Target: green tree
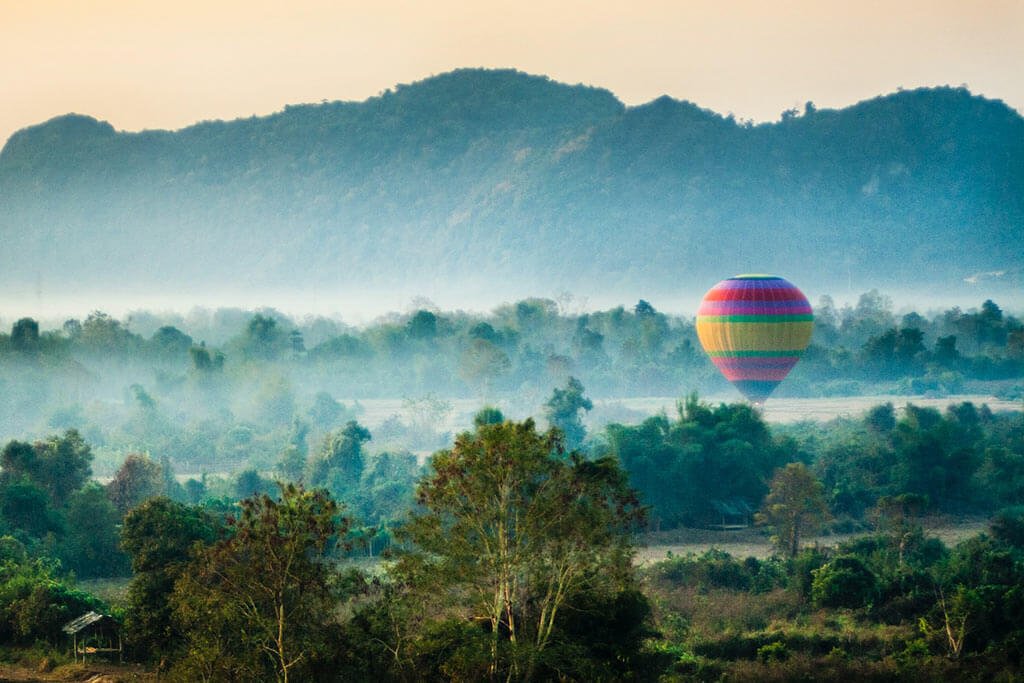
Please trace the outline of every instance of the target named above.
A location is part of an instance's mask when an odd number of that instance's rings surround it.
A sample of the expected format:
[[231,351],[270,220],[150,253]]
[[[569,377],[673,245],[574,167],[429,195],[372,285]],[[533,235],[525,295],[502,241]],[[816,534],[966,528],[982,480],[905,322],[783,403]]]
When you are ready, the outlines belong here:
[[642,493],[644,502],[651,505],[655,525],[664,523],[671,528],[683,524],[697,525],[718,521],[715,504],[736,502],[752,508],[767,492],[766,482],[789,451],[776,443],[761,416],[746,403],[711,405],[701,402],[694,393],[678,404],[678,420],[671,420],[665,415],[656,415],[635,426],[609,425],[606,432],[609,448],[629,473],[631,483]]
[[487,674],[491,679],[532,680],[545,653],[555,640],[561,612],[573,596],[596,591],[632,573],[630,532],[642,519],[642,510],[621,469],[612,457],[588,462],[577,455],[565,456],[560,431],[537,432],[531,419],[521,423],[506,422],[479,426],[475,432],[459,434],[453,449],[436,453],[431,462],[433,470],[420,485],[416,494],[422,509],[406,526],[408,537],[420,551],[402,559],[409,566],[416,566],[427,590],[446,594],[459,605],[467,622],[487,624],[489,635]]
[[31,351],[36,349],[39,344],[39,327],[38,322],[31,318],[22,318],[15,322],[12,328],[10,339],[11,344],[14,349],[18,351]]
[[770,489],[758,518],[759,522],[769,525],[773,531],[773,540],[779,549],[788,557],[795,557],[799,551],[802,538],[817,531],[830,516],[824,497],[821,484],[803,463],[791,463],[776,471],[770,482]]
[[248,323],[243,340],[243,351],[248,358],[259,360],[275,360],[289,345],[289,341],[284,333],[277,327],[277,322],[273,317],[256,314]]
[[194,339],[173,326],[162,326],[150,337],[149,344],[158,356],[170,360],[179,360],[190,352]]
[[102,611],[106,608],[98,599],[72,587],[58,576],[59,564],[49,559],[30,559],[24,547],[11,537],[0,537],[0,623],[0,643],[29,645],[43,641],[55,646],[64,642],[60,628],[68,621],[92,610]]
[[365,459],[362,448],[363,444],[371,439],[371,433],[355,421],[349,421],[341,430],[328,435],[325,439],[318,458],[314,461],[310,481],[317,486],[325,486],[336,495],[343,497],[357,487],[362,476],[365,465]]
[[3,470],[0,481],[10,481],[26,478],[47,492],[53,504],[59,507],[65,505],[70,494],[82,487],[91,475],[91,463],[93,456],[90,447],[76,430],[70,429],[61,436],[54,435],[31,444],[15,441],[8,442],[0,456],[0,464]]
[[826,607],[844,607],[855,608],[862,607],[872,601],[877,594],[878,582],[873,572],[856,556],[839,556],[819,568],[812,571],[812,599],[816,605]]
[[235,480],[235,498],[242,499],[255,495],[268,492],[273,486],[261,477],[258,471],[252,468],[248,468],[239,473]]
[[201,508],[188,506],[161,497],[151,499],[133,509],[125,516],[121,533],[121,545],[130,557],[133,577],[128,589],[125,632],[128,645],[138,658],[148,660],[171,656],[183,647],[184,635],[173,623],[170,599],[175,583],[188,566],[190,551],[195,544],[211,544],[217,536],[219,525],[216,519]]
[[3,522],[2,532],[14,535],[26,543],[31,539],[39,539],[52,532],[59,533],[64,530],[64,521],[58,510],[54,509],[50,500],[45,491],[26,477],[11,481],[6,479],[0,486],[0,516]]
[[487,425],[503,423],[505,419],[503,414],[498,408],[491,406],[485,406],[476,413],[473,422],[477,428]]
[[110,577],[124,575],[128,568],[127,558],[120,548],[118,526],[121,522],[121,516],[109,499],[103,487],[93,481],[71,496],[66,513],[67,529],[62,551],[65,565],[80,578]]
[[555,389],[552,396],[545,404],[545,416],[551,426],[560,429],[564,435],[566,447],[571,450],[581,446],[586,435],[586,431],[580,415],[581,411],[590,411],[593,407],[592,401],[584,396],[584,387],[578,379],[570,377],[564,389]]
[[244,499],[240,516],[231,522],[233,534],[200,552],[176,584],[173,600],[176,618],[189,637],[189,655],[179,665],[179,672],[201,675],[206,680],[265,680],[269,675],[284,683],[290,680],[306,680],[318,661],[328,657],[327,636],[334,623],[337,598],[333,580],[334,571],[327,557],[336,539],[348,531],[348,520],[340,516],[338,507],[324,490],[310,491],[291,484],[282,485],[279,501],[263,494]]
[[275,473],[284,481],[288,481],[302,484],[307,466],[307,459],[298,446],[290,445],[284,449],[279,460],[275,465]]
[[436,315],[430,311],[421,309],[416,312],[409,320],[406,327],[408,335],[411,339],[424,340],[433,340],[437,335],[437,326],[438,320]]

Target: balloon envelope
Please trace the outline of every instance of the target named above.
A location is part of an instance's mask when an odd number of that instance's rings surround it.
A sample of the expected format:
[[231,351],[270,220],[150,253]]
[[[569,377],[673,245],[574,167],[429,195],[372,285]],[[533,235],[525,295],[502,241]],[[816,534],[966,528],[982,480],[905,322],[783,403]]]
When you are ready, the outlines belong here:
[[752,402],[759,403],[764,401],[795,365],[810,341],[813,325],[813,313],[809,302],[800,290],[783,278],[769,275],[739,275],[720,282],[707,292],[699,308],[696,321],[697,333],[703,347],[719,370]]

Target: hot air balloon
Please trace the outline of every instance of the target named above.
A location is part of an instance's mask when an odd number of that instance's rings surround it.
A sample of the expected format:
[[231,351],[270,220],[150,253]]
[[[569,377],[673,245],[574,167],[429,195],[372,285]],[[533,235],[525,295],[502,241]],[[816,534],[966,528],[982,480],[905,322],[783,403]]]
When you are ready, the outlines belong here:
[[798,361],[810,341],[813,324],[813,313],[809,302],[800,290],[783,278],[770,275],[739,275],[719,282],[706,293],[699,308],[696,320],[697,334],[704,349],[725,377],[754,404],[762,404]]

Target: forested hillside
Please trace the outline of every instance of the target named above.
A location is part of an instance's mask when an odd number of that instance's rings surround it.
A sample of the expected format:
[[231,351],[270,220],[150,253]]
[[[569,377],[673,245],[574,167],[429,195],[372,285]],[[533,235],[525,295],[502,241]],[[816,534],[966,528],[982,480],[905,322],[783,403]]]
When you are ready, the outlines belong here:
[[779,271],[811,291],[915,290],[953,296],[971,291],[963,279],[986,273],[1019,293],[1024,233],[1024,119],[1011,108],[956,87],[902,91],[839,110],[790,110],[776,123],[755,125],[667,98],[628,108],[606,90],[558,83],[513,71],[461,70],[386,91],[369,100],[290,106],[270,117],[204,122],[179,131],[122,132],[86,116],[66,115],[12,135],[0,154],[0,285],[16,296],[45,290],[116,294],[130,281],[134,292],[317,291],[332,297],[347,292],[406,288],[432,297],[459,291],[492,298],[573,291],[601,295],[675,296],[690,290],[694,299],[720,277],[744,271]]

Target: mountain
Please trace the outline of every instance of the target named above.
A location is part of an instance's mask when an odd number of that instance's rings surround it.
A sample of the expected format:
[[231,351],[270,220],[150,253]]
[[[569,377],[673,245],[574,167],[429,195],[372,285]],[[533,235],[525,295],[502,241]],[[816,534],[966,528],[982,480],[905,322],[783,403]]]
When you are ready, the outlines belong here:
[[317,291],[341,297],[393,290],[436,296],[459,292],[496,301],[516,293],[553,294],[564,289],[585,296],[699,297],[715,280],[740,272],[778,272],[812,292],[877,289],[956,294],[971,290],[965,278],[990,273],[1019,295],[1024,244],[1024,119],[1005,104],[946,87],[897,92],[838,110],[787,111],[779,122],[753,125],[666,97],[628,108],[607,91],[506,70],[458,70],[359,101],[290,106],[271,116],[200,123],[178,131],[117,132],[107,123],[73,113],[17,132],[0,153],[0,285],[10,296],[71,291],[103,296],[125,291],[158,292]]

